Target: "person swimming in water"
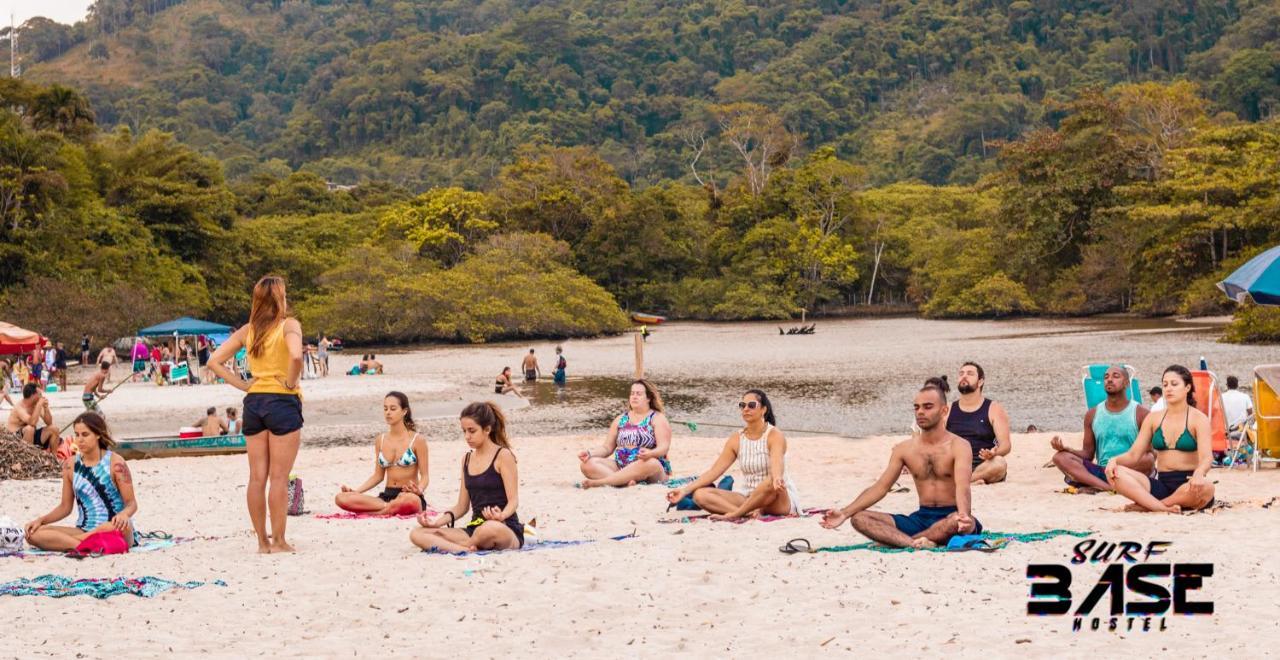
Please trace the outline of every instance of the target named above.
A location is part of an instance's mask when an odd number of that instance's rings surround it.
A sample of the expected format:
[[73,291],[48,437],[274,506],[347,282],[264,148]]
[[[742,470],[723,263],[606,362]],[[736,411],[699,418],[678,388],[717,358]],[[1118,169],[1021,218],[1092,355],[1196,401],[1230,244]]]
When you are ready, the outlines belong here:
[[[668,492],[667,499],[673,505],[689,494],[698,506],[712,514],[712,519],[729,520],[762,515],[798,515],[800,511],[795,487],[786,471],[787,442],[782,432],[776,428],[776,417],[770,401],[762,390],[752,389],[743,394],[738,404],[745,427],[728,438],[720,454],[711,467],[690,484]],[[742,477],[732,492],[716,488],[711,485],[737,461]]]
[[[395,515],[416,514],[426,509],[425,492],[429,482],[427,441],[417,431],[407,396],[399,391],[392,391],[384,397],[383,412],[388,429],[374,440],[375,458],[373,474],[356,490],[343,485],[335,498],[335,504],[346,511],[388,516]],[[385,489],[376,496],[364,494],[385,480]]]
[[[52,511],[29,522],[25,527],[26,539],[33,547],[51,551],[72,551],[90,534],[115,530],[121,533],[130,547],[137,544],[137,536],[132,519],[138,509],[131,474],[125,460],[111,450],[115,445],[104,418],[96,412],[85,412],[75,418],[73,440],[78,452],[74,460],[65,462],[62,469],[61,501]],[[72,513],[73,503],[79,511],[75,527],[46,524],[59,521]]]
[[[1163,400],[1167,403],[1161,415],[1150,414],[1144,419],[1135,441],[1128,451],[1109,463],[1105,471],[1106,478],[1116,492],[1132,500],[1129,510],[1176,513],[1186,510],[1198,510],[1212,505],[1216,489],[1206,476],[1213,463],[1212,436],[1209,418],[1195,407],[1195,388],[1190,371],[1182,365],[1171,365],[1162,375]],[[1156,452],[1156,474],[1155,478],[1126,466],[1136,464],[1150,449]]]
[[[519,483],[516,460],[507,437],[505,419],[500,409],[491,402],[473,402],[460,413],[460,426],[467,445],[471,448],[462,461],[461,481],[458,500],[452,508],[432,518],[421,512],[417,518],[421,527],[411,531],[410,540],[423,550],[453,553],[486,550],[518,549],[524,545],[524,526],[517,516]],[[461,530],[454,527],[470,508],[470,519]]]
[[664,483],[671,474],[671,466],[667,457],[672,433],[670,424],[664,413],[663,403],[657,388],[644,379],[637,379],[631,385],[627,411],[617,417],[611,425],[605,443],[600,449],[579,452],[580,470],[586,478],[581,484],[583,488],[602,486],[633,486],[640,482]]
[[[945,544],[956,534],[981,533],[982,527],[971,513],[970,471],[972,467],[972,451],[969,441],[947,430],[945,421],[949,412],[944,392],[937,384],[926,384],[917,394],[913,403],[916,424],[921,430],[920,434],[894,446],[887,467],[874,484],[864,490],[848,506],[828,511],[821,522],[822,527],[834,530],[851,518],[854,529],[872,540],[889,546],[927,548]],[[904,467],[912,474],[919,497],[919,510],[909,515],[885,513],[869,510],[889,493]]]

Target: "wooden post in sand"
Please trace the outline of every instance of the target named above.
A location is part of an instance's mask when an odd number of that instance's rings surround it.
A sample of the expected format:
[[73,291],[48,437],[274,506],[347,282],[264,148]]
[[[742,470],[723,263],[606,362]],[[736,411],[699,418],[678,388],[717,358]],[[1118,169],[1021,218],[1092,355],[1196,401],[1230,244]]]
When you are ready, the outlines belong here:
[[643,356],[643,352],[644,339],[641,332],[634,332],[635,348],[635,379],[643,378],[644,374]]

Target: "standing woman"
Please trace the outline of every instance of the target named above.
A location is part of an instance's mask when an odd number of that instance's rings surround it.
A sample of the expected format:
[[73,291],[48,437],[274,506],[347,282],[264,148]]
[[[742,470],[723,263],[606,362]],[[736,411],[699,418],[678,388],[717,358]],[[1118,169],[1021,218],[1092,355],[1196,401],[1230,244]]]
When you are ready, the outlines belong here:
[[[1162,376],[1163,401],[1167,404],[1161,415],[1148,414],[1143,421],[1133,445],[1122,457],[1113,458],[1105,469],[1105,476],[1116,492],[1135,502],[1129,508],[1145,511],[1176,513],[1205,508],[1213,503],[1215,488],[1206,476],[1213,463],[1212,433],[1208,417],[1195,407],[1195,388],[1190,371],[1182,365],[1171,365]],[[1156,454],[1156,474],[1154,478],[1120,464],[1136,465],[1152,449]]]
[[[712,514],[712,520],[731,520],[763,514],[776,515],[798,515],[800,511],[794,485],[786,471],[785,454],[788,446],[782,432],[775,427],[776,421],[771,404],[765,393],[757,388],[744,393],[738,404],[745,427],[728,438],[720,455],[709,469],[688,485],[668,492],[667,499],[673,505],[690,493],[697,505]],[[732,492],[716,488],[711,485],[737,461],[742,477]]]
[[581,484],[583,488],[602,486],[633,486],[640,482],[665,483],[671,473],[671,466],[667,456],[670,447],[672,430],[663,410],[663,405],[658,389],[645,379],[637,379],[631,385],[627,410],[613,421],[603,448],[579,452],[580,470],[587,478]]
[[[293,552],[285,537],[289,475],[298,452],[303,421],[299,380],[302,370],[302,333],[299,321],[287,316],[285,281],[277,276],[265,276],[254,286],[249,323],[235,331],[211,356],[210,366],[216,375],[246,394],[243,401],[243,432],[246,437],[250,473],[246,496],[251,521],[258,540],[260,553]],[[253,379],[247,382],[225,365],[242,347],[247,347],[247,359]],[[265,519],[269,505],[272,535],[268,537]],[[269,501],[266,488],[270,482]]]
[[[52,551],[69,551],[75,549],[88,535],[98,532],[119,531],[129,546],[137,545],[137,534],[131,519],[138,509],[130,472],[125,460],[110,450],[114,445],[104,418],[95,412],[84,412],[73,421],[74,441],[78,452],[74,460],[65,462],[62,469],[61,501],[52,511],[29,522],[25,529],[27,541],[35,548]],[[72,512],[74,504],[79,512],[75,527],[46,524],[60,521]]]
[[[343,485],[334,500],[337,506],[349,512],[388,516],[420,513],[426,508],[424,493],[429,481],[427,444],[425,440],[417,431],[407,396],[399,391],[393,391],[384,396],[383,411],[388,430],[375,439],[375,461],[373,474],[356,490]],[[383,482],[385,477],[386,487],[378,496],[366,495],[367,491]]]
[[[524,527],[517,516],[518,498],[518,478],[516,460],[507,438],[504,418],[497,406],[489,402],[473,402],[460,413],[460,425],[466,442],[472,450],[464,457],[459,497],[454,507],[433,518],[428,518],[424,512],[419,514],[418,521],[421,527],[411,532],[410,541],[425,550],[454,553],[481,550],[519,549],[524,544]],[[454,528],[455,522],[462,522],[470,507],[470,520],[460,529]]]

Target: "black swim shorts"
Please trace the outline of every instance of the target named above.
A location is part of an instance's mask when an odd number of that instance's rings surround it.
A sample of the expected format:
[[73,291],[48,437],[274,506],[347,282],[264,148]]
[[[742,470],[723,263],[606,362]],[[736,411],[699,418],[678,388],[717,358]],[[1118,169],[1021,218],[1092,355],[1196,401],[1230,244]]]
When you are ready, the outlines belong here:
[[247,436],[255,435],[265,430],[274,435],[283,435],[302,429],[303,423],[301,400],[297,395],[270,393],[253,393],[245,396],[243,402],[243,433]]

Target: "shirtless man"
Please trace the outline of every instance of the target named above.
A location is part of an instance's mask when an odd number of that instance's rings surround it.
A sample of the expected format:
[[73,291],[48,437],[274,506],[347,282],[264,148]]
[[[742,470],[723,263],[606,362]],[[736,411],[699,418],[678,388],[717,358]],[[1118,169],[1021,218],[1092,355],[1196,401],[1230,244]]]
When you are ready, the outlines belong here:
[[1005,480],[1007,473],[1007,465],[1005,456],[1011,452],[1010,427],[1008,415],[1002,405],[984,397],[985,375],[982,367],[973,362],[965,362],[959,370],[957,388],[960,396],[952,407],[946,422],[946,430],[963,438],[970,443],[973,455],[972,483],[992,484]]
[[1105,372],[1103,383],[1107,398],[1085,414],[1082,447],[1078,450],[1066,447],[1058,435],[1053,437],[1050,444],[1057,451],[1052,462],[1063,472],[1069,484],[1103,491],[1112,490],[1105,476],[1105,467],[1113,460],[1144,474],[1150,474],[1155,464],[1155,454],[1149,451],[1133,464],[1126,463],[1124,457],[1135,441],[1149,410],[1138,401],[1129,400],[1130,378],[1127,369],[1113,364]]
[[[6,429],[14,439],[54,452],[57,446],[57,430],[54,426],[47,399],[41,394],[39,384],[32,382],[23,386],[23,397],[10,412]],[[42,421],[44,426],[39,426]]]
[[100,412],[98,408],[97,400],[107,395],[104,386],[109,375],[110,371],[110,364],[104,362],[99,365],[100,369],[88,378],[84,385],[82,397],[82,402],[86,411]]
[[[851,518],[854,529],[874,541],[894,547],[928,548],[946,544],[956,534],[981,533],[982,525],[971,515],[970,480],[972,457],[969,442],[946,430],[944,423],[949,407],[941,390],[933,385],[927,385],[917,393],[914,402],[915,420],[921,431],[919,435],[894,446],[886,469],[874,484],[866,489],[849,505],[826,513],[821,523],[824,528],[835,529]],[[867,510],[889,493],[904,466],[913,475],[921,509],[909,515],[889,514]]]
[[522,359],[522,370],[524,374],[526,383],[536,381],[540,374],[540,369],[535,354],[535,350],[531,348],[526,356]]
[[206,416],[193,425],[201,427],[203,437],[209,437],[227,435],[229,430],[226,422],[219,417],[216,407],[209,407],[206,412]]

